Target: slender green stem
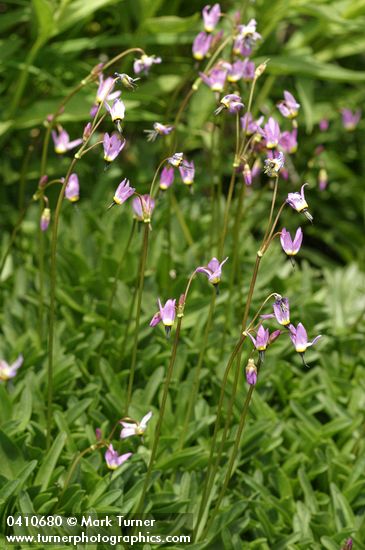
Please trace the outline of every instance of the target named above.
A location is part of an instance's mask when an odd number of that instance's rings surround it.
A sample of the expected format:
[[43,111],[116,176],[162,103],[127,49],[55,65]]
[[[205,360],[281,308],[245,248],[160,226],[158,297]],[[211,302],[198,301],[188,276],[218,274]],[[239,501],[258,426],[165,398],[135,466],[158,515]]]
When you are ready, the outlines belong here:
[[63,488],[58,498],[58,502],[60,502],[64,494],[67,489],[72,478],[74,472],[78,464],[83,456],[100,448],[105,447],[107,443],[105,441],[101,441],[88,447],[88,448],[77,454],[71,464],[64,482]]
[[[124,335],[121,348],[121,352],[119,362],[121,364],[123,360],[127,342],[129,334],[129,330],[131,323],[132,316],[138,291],[138,286],[136,283],[134,290],[131,302],[130,303],[127,319],[126,326],[125,334]],[[140,263],[139,266],[140,268]]]
[[215,476],[215,467],[213,471],[213,467],[214,454],[221,418],[221,413],[225,394],[225,390],[229,374],[234,361],[238,354],[246,337],[246,336],[242,334],[231,354],[226,367],[221,385],[221,389],[217,409],[217,415],[210,449],[210,453],[208,463],[208,467],[202,494],[201,501],[193,537],[194,538],[197,532],[199,525],[207,504]]
[[274,209],[277,195],[278,187],[278,180],[279,176],[276,176],[275,180],[273,193],[271,205],[269,218],[267,226],[263,240],[263,248],[264,246],[271,227],[271,225]]
[[146,261],[147,260],[149,231],[150,233],[149,224],[145,223],[144,229],[142,249],[140,271],[139,275],[140,275],[138,288],[137,301],[137,308],[134,335],[134,339],[128,386],[126,408],[126,414],[127,416],[132,394],[136,363],[137,356],[138,338],[142,298],[144,282]]
[[100,353],[100,357],[101,355],[109,335],[110,321],[112,307],[116,292],[120,273],[134,235],[136,225],[136,221],[134,218],[131,228],[129,236],[125,247],[120,258],[115,274],[113,283],[112,290],[109,297],[104,327],[104,334],[101,346]]
[[[38,305],[38,331],[40,344],[43,339],[44,315],[44,293],[45,271],[45,261],[44,257],[45,245],[45,236],[39,225],[38,230],[38,268],[39,282]],[[43,199],[40,203],[39,214],[40,219],[42,214],[44,205],[43,206]]]
[[177,326],[171,355],[167,371],[160,408],[160,412],[155,432],[154,440],[148,467],[140,499],[136,510],[136,514],[139,514],[143,511],[146,493],[150,483],[152,471],[156,456],[164,417],[167,399],[172,376],[175,363],[181,328],[182,321],[182,317],[178,317]]
[[207,346],[210,331],[213,319],[213,315],[215,307],[216,295],[216,290],[213,289],[206,325],[201,348],[195,373],[192,387],[189,399],[185,418],[181,432],[178,448],[180,451],[183,447],[193,407],[195,402],[199,387],[201,369],[203,362]]
[[57,243],[58,229],[61,209],[65,191],[69,178],[76,163],[77,159],[74,158],[70,165],[60,192],[58,197],[52,230],[50,269],[50,300],[49,323],[48,346],[48,382],[47,405],[47,448],[50,448],[51,438],[52,416],[53,394],[53,363],[54,333],[55,317],[56,295],[56,283],[57,274],[56,263]]
[[230,457],[225,478],[224,483],[219,494],[216,504],[209,522],[208,523],[205,532],[208,532],[211,525],[219,510],[219,508],[229,483],[231,476],[234,463],[236,459],[241,440],[242,433],[244,428],[251,400],[254,390],[255,386],[251,385],[247,393],[242,413],[238,430],[235,441],[234,447]]

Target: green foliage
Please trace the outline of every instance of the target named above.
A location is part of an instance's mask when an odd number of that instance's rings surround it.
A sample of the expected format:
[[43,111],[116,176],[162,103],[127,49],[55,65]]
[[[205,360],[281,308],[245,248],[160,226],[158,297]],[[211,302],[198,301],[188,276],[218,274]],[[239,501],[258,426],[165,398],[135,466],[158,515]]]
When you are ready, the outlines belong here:
[[[172,141],[147,144],[142,131],[158,121],[171,124],[199,69],[191,60],[191,43],[201,28],[199,12],[205,2],[104,0],[37,0],[10,4],[0,19],[0,28],[8,39],[2,40],[0,137],[2,144],[1,258],[6,258],[1,274],[2,298],[0,356],[10,362],[22,352],[25,361],[14,381],[0,384],[0,533],[7,534],[6,517],[17,512],[41,514],[129,513],[137,508],[151,451],[172,344],[160,327],[148,327],[159,295],[163,301],[184,291],[189,274],[217,253],[234,150],[234,117],[213,118],[216,100],[210,90],[202,84],[189,103],[178,125],[177,144],[198,166],[194,194],[176,180],[170,194],[160,195],[152,222],[138,338],[137,367],[129,416],[138,420],[150,409],[154,415],[143,438],[119,439],[119,425],[112,438],[118,452],[134,452],[129,461],[109,475],[94,432],[99,427],[106,439],[123,413],[132,354],[135,315],[130,313],[137,282],[143,232],[136,230],[116,282],[108,330],[105,326],[111,292],[133,220],[129,204],[108,210],[117,183],[127,176],[141,193],[147,193],[156,167],[172,146]],[[356,550],[365,548],[364,337],[364,122],[352,133],[343,133],[339,110],[344,107],[356,108],[364,103],[365,66],[361,55],[364,45],[365,2],[354,0],[306,2],[301,0],[259,0],[254,4],[247,2],[246,20],[255,16],[264,39],[253,56],[256,63],[270,59],[265,73],[257,83],[254,111],[272,115],[284,89],[291,90],[301,102],[298,151],[287,164],[291,180],[280,182],[278,203],[308,180],[307,196],[314,219],[313,227],[286,208],[281,223],[293,232],[301,221],[305,240],[295,269],[285,258],[276,239],[262,262],[250,312],[250,319],[269,293],[278,292],[290,298],[293,323],[303,322],[311,338],[322,332],[322,341],[305,356],[311,368],[306,370],[287,338],[282,336],[267,352],[225,498],[204,540],[192,548],[296,550],[339,550],[347,537],[353,537]],[[205,479],[224,368],[241,331],[241,320],[257,250],[264,231],[271,199],[266,177],[262,176],[245,196],[238,240],[239,260],[235,274],[231,254],[235,246],[234,221],[242,179],[239,175],[235,190],[225,250],[228,257],[199,376],[199,391],[186,433],[181,434],[209,313],[210,289],[205,278],[199,275],[191,287],[154,470],[145,505],[153,513],[187,513],[196,518]],[[105,172],[99,145],[77,167],[82,190],[78,205],[63,204],[57,254],[56,324],[54,358],[54,398],[52,444],[46,451],[47,321],[43,322],[43,337],[39,338],[39,207],[31,199],[37,188],[45,118],[93,67],[132,46],[164,58],[134,92],[123,91],[126,107],[125,133],[128,142],[122,157]],[[246,392],[243,370],[253,346],[244,343],[238,392],[210,503],[216,503],[240,420]],[[60,119],[73,139],[81,135],[97,90],[92,82],[70,101]],[[47,173],[50,179],[65,176],[70,158],[55,156],[50,149]],[[44,234],[45,257],[44,310],[48,316],[50,234]],[[329,187],[321,193],[316,185],[320,168],[328,171]],[[111,69],[132,74],[133,54]],[[234,384],[232,371],[226,390],[223,421]],[[240,2],[222,2],[223,10],[232,17]],[[11,236],[24,205],[30,205],[15,237]],[[191,533],[191,525],[173,526],[171,533]],[[329,119],[330,129],[323,134],[317,127],[322,118]],[[48,195],[53,214],[58,190],[52,188]],[[249,85],[240,90],[247,106]],[[209,520],[208,505],[202,523]],[[213,210],[212,188],[217,199]],[[324,153],[314,150],[324,144]]]

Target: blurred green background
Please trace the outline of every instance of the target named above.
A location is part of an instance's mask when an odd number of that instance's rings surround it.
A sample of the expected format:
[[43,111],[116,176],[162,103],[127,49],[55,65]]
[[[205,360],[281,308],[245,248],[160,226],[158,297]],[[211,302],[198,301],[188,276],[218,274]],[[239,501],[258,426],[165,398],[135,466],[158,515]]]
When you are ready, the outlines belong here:
[[[94,442],[94,428],[110,426],[119,418],[132,347],[129,337],[124,349],[125,330],[138,267],[142,235],[136,234],[123,267],[112,312],[110,336],[100,353],[105,312],[119,258],[128,238],[133,215],[128,204],[105,213],[117,184],[127,176],[140,192],[147,192],[156,166],[164,154],[164,143],[147,144],[143,131],[155,121],[170,123],[200,69],[191,56],[191,43],[201,28],[200,12],[205,2],[176,0],[0,1],[1,147],[1,252],[4,259],[22,208],[30,202],[38,184],[44,120],[75,85],[96,65],[133,46],[163,58],[133,92],[125,92],[127,145],[121,159],[105,172],[100,150],[78,165],[82,197],[77,206],[63,205],[58,254],[55,420],[57,440],[51,457],[44,452],[46,342],[38,337],[38,204],[30,204],[1,272],[1,357],[11,359],[22,351],[26,360],[13,385],[0,385],[0,531],[5,532],[5,516],[16,511],[39,513],[130,510],[138,497],[145,466],[137,460],[109,481],[101,453],[83,459],[72,485],[59,502],[59,487],[74,455]],[[280,339],[268,354],[255,395],[232,484],[208,539],[206,548],[339,550],[345,539],[353,535],[356,549],[365,549],[364,342],[364,154],[364,119],[352,133],[343,130],[340,108],[362,109],[365,95],[365,2],[361,0],[318,1],[286,0],[259,0],[255,2],[220,2],[224,12],[245,11],[245,21],[254,16],[263,38],[253,56],[255,63],[271,59],[255,93],[255,113],[273,114],[284,89],[292,91],[301,104],[298,135],[299,147],[290,162],[291,180],[280,182],[280,200],[307,180],[306,195],[315,224],[305,224],[303,247],[294,270],[275,243],[263,262],[251,311],[273,290],[289,297],[294,321],[303,321],[311,338],[322,332],[322,342],[307,355],[311,370],[305,370],[288,342]],[[162,382],[171,344],[147,326],[159,296],[164,300],[183,291],[189,273],[215,255],[220,220],[211,218],[210,190],[221,185],[220,210],[222,217],[234,150],[232,122],[218,123],[221,139],[213,155],[210,149],[215,102],[212,92],[202,85],[190,102],[179,127],[179,146],[198,167],[193,195],[175,181],[174,192],[189,232],[185,231],[173,208],[170,220],[168,198],[164,195],[154,215],[143,302],[133,414],[139,419],[150,406],[157,414]],[[255,255],[270,202],[266,177],[261,177],[247,194],[240,234],[240,260],[233,298],[234,307],[227,324],[226,307],[231,268],[227,262],[202,372],[199,396],[183,452],[177,446],[179,419],[183,419],[211,297],[205,281],[196,280],[188,305],[161,445],[155,490],[148,497],[152,511],[194,512],[197,504],[208,456],[215,411],[225,364],[236,339]],[[96,84],[88,86],[70,102],[60,120],[73,139],[81,135],[96,93]],[[70,161],[49,151],[48,177],[63,177]],[[246,389],[243,380],[234,411],[233,439]],[[282,225],[293,231],[299,223],[295,213],[285,210]],[[329,183],[325,191],[318,190],[319,169],[327,170]],[[145,460],[152,436],[147,433],[145,445],[135,449],[135,454]],[[133,55],[115,69],[132,74]],[[322,133],[317,125],[323,117],[329,120],[329,130]],[[226,255],[232,254],[232,224],[227,238]],[[56,190],[48,194],[53,210],[56,199]]]

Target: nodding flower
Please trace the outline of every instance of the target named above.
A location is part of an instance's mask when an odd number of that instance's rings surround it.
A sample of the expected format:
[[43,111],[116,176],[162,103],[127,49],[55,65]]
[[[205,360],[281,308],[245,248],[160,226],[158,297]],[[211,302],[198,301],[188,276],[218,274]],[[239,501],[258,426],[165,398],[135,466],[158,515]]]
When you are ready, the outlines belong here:
[[98,110],[99,105],[100,105],[106,101],[112,101],[120,96],[122,92],[118,91],[112,92],[115,84],[115,80],[111,77],[107,77],[104,81],[104,77],[101,73],[99,76],[99,86],[96,95],[95,102],[91,109],[90,114],[93,118],[95,116]]
[[115,451],[112,444],[110,444],[105,454],[105,459],[107,466],[110,470],[114,470],[124,463],[127,460],[132,456],[131,452],[120,455],[119,455],[117,451]]
[[299,323],[295,329],[295,325],[289,325],[290,337],[294,346],[296,351],[301,355],[304,366],[309,366],[305,362],[304,358],[304,354],[308,347],[312,346],[320,339],[322,335],[317,335],[312,342],[308,342],[308,338],[306,330],[301,322]]
[[263,319],[277,318],[276,319],[278,323],[283,326],[288,326],[290,323],[290,311],[289,302],[288,298],[284,298],[279,295],[277,295],[276,299],[273,305],[273,313],[259,316]]
[[226,79],[227,74],[227,70],[216,67],[211,70],[208,75],[203,73],[199,73],[204,83],[210,87],[212,91],[221,92],[223,91]]
[[195,168],[194,161],[189,162],[186,160],[180,167],[179,165],[179,170],[181,177],[182,180],[185,185],[192,185],[194,181],[195,172]]
[[167,160],[171,166],[176,167],[178,167],[184,163],[185,165],[184,157],[183,159],[184,155],[181,151],[180,153],[175,153],[170,157]]
[[115,81],[112,77],[108,77],[104,80],[102,73],[99,77],[99,85],[96,96],[95,102],[98,106],[106,101],[113,101],[121,95],[121,91],[117,91],[113,92],[114,84],[115,86]]
[[153,317],[150,323],[150,327],[154,327],[162,321],[165,327],[165,331],[167,336],[170,334],[171,328],[174,323],[176,315],[176,299],[168,299],[163,307],[159,298],[158,300],[159,310]]
[[210,34],[215,28],[221,16],[221,10],[220,5],[217,3],[211,7],[208,5],[203,8],[202,13],[204,24],[205,31]]
[[257,24],[255,19],[251,19],[247,25],[238,25],[238,32],[234,42],[233,51],[235,55],[249,56],[252,52],[253,47],[258,40],[261,39],[261,35],[256,31]]
[[[245,113],[245,114],[241,119],[241,126],[242,128],[247,134],[249,136],[259,131],[260,130],[262,131],[260,127],[265,117],[261,116],[257,121],[253,120],[251,113]],[[246,126],[247,126],[247,130],[246,130]]]
[[66,186],[65,193],[65,198],[71,202],[75,202],[79,200],[79,182],[78,177],[76,173],[72,173],[69,178]]
[[266,146],[269,150],[277,147],[280,139],[280,128],[278,122],[272,117],[270,117],[264,127],[263,131],[263,135],[266,141]]
[[121,133],[122,131],[121,122],[124,120],[125,116],[125,105],[123,101],[118,99],[116,99],[111,107],[108,103],[105,103],[105,105],[112,118],[112,122],[116,124],[119,132]]
[[123,420],[120,421],[120,423],[123,427],[120,434],[120,438],[123,439],[135,435],[142,436],[145,432],[148,424],[153,414],[151,411],[144,416],[140,422],[134,421],[130,422],[126,422]]
[[284,100],[278,103],[277,106],[281,114],[285,117],[291,119],[297,117],[299,108],[300,108],[300,104],[299,104],[291,93],[287,91],[284,91]]
[[291,132],[289,131],[284,131],[281,135],[279,142],[280,147],[287,153],[292,154],[296,152],[298,147],[297,136],[297,130],[295,127]]
[[171,166],[167,166],[162,169],[160,176],[160,182],[159,186],[161,190],[165,190],[169,188],[172,184],[174,180],[174,168]]
[[253,358],[249,358],[248,361],[246,368],[245,367],[246,380],[249,385],[255,385],[257,381],[257,369]]
[[265,167],[264,168],[264,173],[268,175],[270,177],[274,177],[278,175],[280,171],[283,168],[285,161],[284,153],[280,152],[277,154],[275,154],[271,157],[267,158],[264,162]]
[[47,207],[43,209],[40,220],[40,228],[43,232],[47,230],[49,226],[51,218],[51,212],[50,208]]
[[141,73],[148,74],[149,71],[153,64],[160,64],[163,60],[159,57],[154,56],[156,55],[149,56],[145,54],[143,54],[140,59],[134,61],[134,65],[133,66],[135,74],[139,74]]
[[141,195],[134,198],[132,202],[132,205],[135,216],[138,221],[142,221],[145,223],[150,223],[153,210],[155,206],[155,200],[148,194],[144,194],[146,195]]
[[192,47],[193,58],[199,61],[203,60],[206,56],[212,44],[213,36],[204,32],[200,32],[195,38]]
[[52,137],[54,144],[55,152],[58,154],[63,154],[81,144],[83,140],[81,139],[77,139],[70,142],[69,134],[60,126],[58,126],[57,131],[52,130]]
[[304,191],[304,187],[309,184],[306,183],[301,186],[301,192],[289,193],[287,197],[286,202],[294,209],[298,212],[304,214],[311,223],[314,217],[309,213],[308,209],[308,205],[305,199]]
[[264,353],[269,345],[280,336],[281,332],[280,330],[273,331],[270,336],[269,329],[264,328],[262,324],[258,328],[255,339],[250,332],[248,335],[252,341],[256,349],[259,353],[260,360],[263,364],[264,358]]
[[290,233],[284,227],[281,231],[280,240],[282,248],[288,256],[292,256],[296,255],[299,251],[302,243],[303,237],[303,233],[301,227],[299,227],[296,232],[294,239],[292,239]]
[[134,194],[135,190],[135,188],[131,187],[128,179],[124,178],[120,184],[118,186],[113,197],[113,201],[112,205],[116,204],[119,205],[123,204],[128,198]]
[[347,108],[343,108],[341,111],[342,115],[342,121],[344,128],[348,131],[354,131],[357,126],[361,118],[361,110],[358,110],[354,112]]
[[238,113],[238,111],[244,107],[244,105],[241,101],[241,97],[239,95],[235,94],[228,94],[221,99],[220,102],[221,105],[216,109],[215,114],[218,115],[222,110],[227,109],[231,114]]
[[227,262],[228,258],[227,256],[221,263],[217,258],[213,257],[207,265],[208,266],[200,266],[194,270],[198,273],[203,273],[208,277],[208,281],[215,287],[218,293],[218,286],[220,282],[222,273],[222,266]]
[[147,141],[155,141],[158,136],[167,135],[171,133],[174,127],[155,122],[153,125],[153,130],[144,130],[144,131],[147,135]]
[[110,137],[108,133],[105,133],[103,141],[104,153],[104,159],[107,163],[111,163],[117,157],[124,147],[126,142],[125,138],[121,139],[118,134],[112,134]]
[[130,90],[134,90],[137,86],[136,82],[140,80],[140,78],[133,78],[128,75],[129,74],[115,72],[114,74],[117,79],[118,77],[118,79],[124,87]]
[[23,363],[23,356],[20,354],[13,364],[9,364],[4,360],[0,360],[0,381],[7,381],[15,377],[19,368],[20,368]]

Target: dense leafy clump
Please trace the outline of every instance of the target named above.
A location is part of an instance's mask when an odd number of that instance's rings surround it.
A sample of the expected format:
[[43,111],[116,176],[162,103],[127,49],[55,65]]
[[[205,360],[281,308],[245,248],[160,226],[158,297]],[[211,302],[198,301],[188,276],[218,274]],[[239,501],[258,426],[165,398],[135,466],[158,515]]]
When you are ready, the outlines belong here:
[[[190,544],[166,542],[165,547],[336,550],[365,548],[364,493],[364,351],[363,142],[364,63],[362,58],[365,12],[356,0],[311,3],[294,1],[223,2],[210,7],[178,1],[142,0],[136,2],[35,0],[4,6],[0,26],[7,35],[3,45],[0,137],[2,145],[1,255],[0,422],[0,531],[4,548],[8,534],[36,535],[35,525],[11,523],[16,515],[101,517],[147,513],[159,521],[159,534],[190,536]],[[79,534],[80,529],[45,528],[43,534]],[[109,536],[122,534],[116,526],[93,532]],[[111,548],[106,539],[94,543],[95,548]]]

